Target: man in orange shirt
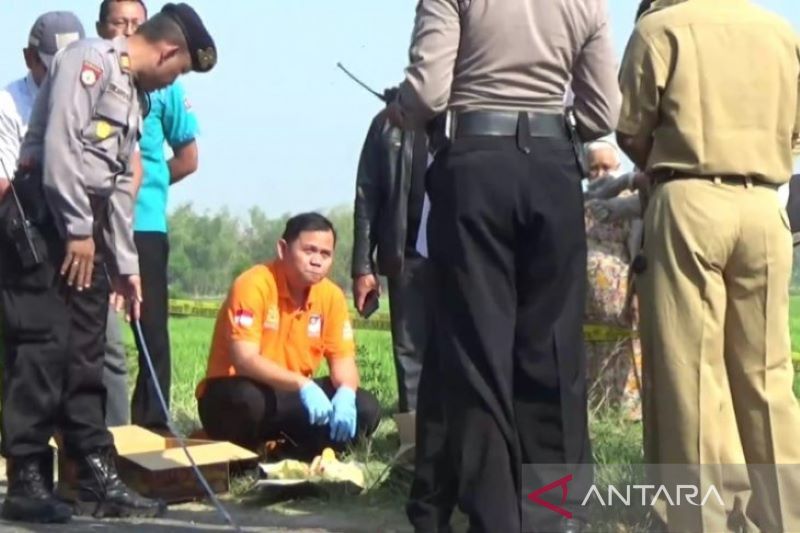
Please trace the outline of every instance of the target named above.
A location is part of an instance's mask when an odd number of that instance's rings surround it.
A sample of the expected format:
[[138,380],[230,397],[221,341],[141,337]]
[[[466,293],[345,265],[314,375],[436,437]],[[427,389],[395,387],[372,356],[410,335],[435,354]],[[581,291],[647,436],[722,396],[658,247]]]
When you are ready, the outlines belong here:
[[[226,440],[257,451],[267,440],[284,437],[297,448],[291,454],[300,458],[311,458],[328,446],[340,449],[359,434],[371,435],[379,422],[380,410],[376,398],[368,392],[359,389],[359,376],[355,360],[355,347],[346,299],[341,289],[326,277],[332,264],[336,234],[331,222],[315,212],[291,217],[277,246],[278,260],[252,267],[236,279],[218,315],[205,379],[198,385],[196,393],[200,418],[207,434],[213,439]],[[311,379],[324,356],[330,369],[330,377]]]

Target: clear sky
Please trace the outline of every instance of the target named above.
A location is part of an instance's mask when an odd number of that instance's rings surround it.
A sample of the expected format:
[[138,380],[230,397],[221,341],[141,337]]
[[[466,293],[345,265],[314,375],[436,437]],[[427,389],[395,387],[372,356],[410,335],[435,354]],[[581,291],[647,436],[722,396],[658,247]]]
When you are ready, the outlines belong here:
[[[219,55],[219,65],[208,75],[191,74],[183,80],[201,124],[199,172],[171,189],[170,207],[189,201],[202,210],[226,206],[234,213],[243,215],[255,204],[271,216],[352,203],[358,155],[370,120],[383,104],[351,81],[335,67],[338,60],[379,91],[402,80],[417,0],[190,0],[215,38]],[[21,52],[34,19],[44,11],[62,9],[73,10],[84,23],[88,35],[94,35],[99,0],[0,0],[0,85],[24,76],[25,68]],[[609,0],[617,55],[621,54],[631,28],[637,0]],[[800,31],[800,0],[755,0],[760,4],[783,15]],[[161,8],[165,1],[146,1],[151,13]]]

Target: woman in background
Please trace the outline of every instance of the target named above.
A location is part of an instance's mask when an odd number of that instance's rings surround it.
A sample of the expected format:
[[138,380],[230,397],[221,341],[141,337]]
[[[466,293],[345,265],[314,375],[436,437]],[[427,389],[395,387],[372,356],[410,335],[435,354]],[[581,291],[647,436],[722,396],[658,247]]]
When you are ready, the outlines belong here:
[[609,408],[620,410],[629,420],[641,419],[641,360],[636,328],[638,321],[630,268],[641,242],[641,207],[638,195],[630,191],[633,173],[622,175],[620,154],[615,144],[607,141],[598,141],[587,146],[587,158],[589,169],[589,182],[585,197],[585,218],[587,241],[587,264],[588,290],[585,312],[585,348],[589,367],[587,375],[590,407],[594,410]]

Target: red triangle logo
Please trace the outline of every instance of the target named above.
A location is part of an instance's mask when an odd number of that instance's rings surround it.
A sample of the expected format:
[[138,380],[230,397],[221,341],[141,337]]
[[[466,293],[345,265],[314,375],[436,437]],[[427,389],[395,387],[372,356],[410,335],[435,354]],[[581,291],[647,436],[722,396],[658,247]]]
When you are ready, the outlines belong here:
[[560,486],[562,490],[561,505],[565,504],[568,494],[568,484],[573,478],[573,474],[569,474],[528,494],[528,499],[535,503],[544,507],[568,519],[572,518],[572,513],[563,508],[549,502],[545,501],[540,498],[541,495],[555,488]]

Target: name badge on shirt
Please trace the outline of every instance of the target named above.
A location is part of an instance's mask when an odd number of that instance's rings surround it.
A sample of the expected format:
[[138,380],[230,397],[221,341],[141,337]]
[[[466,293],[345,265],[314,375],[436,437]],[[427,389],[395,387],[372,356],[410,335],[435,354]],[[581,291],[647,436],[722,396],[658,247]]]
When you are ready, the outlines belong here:
[[309,317],[308,328],[308,334],[309,338],[319,338],[321,334],[322,317],[319,315],[312,315]]

